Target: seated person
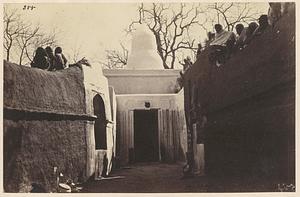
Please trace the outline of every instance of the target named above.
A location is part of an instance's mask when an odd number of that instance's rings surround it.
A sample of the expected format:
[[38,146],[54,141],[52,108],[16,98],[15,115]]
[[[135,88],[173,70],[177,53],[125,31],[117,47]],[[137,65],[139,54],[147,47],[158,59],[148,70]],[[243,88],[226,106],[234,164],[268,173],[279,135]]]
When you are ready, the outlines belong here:
[[255,22],[251,22],[248,27],[245,33],[246,33],[245,37],[243,41],[243,44],[245,48],[251,41],[253,39],[254,33],[258,27],[257,23]]
[[49,71],[51,71],[55,70],[55,65],[56,63],[55,56],[54,56],[52,48],[49,46],[48,45],[45,49],[46,53],[47,53],[48,59],[50,63]]
[[237,24],[235,28],[236,30],[237,36],[237,40],[239,38],[241,34],[244,29],[244,25],[240,23],[238,24]]
[[35,53],[35,55],[32,62],[31,63],[31,67],[33,67],[46,70],[49,69],[50,65],[49,58],[48,60],[47,54],[44,48],[40,47],[38,47]]
[[217,66],[222,64],[225,63],[225,59],[227,59],[229,58],[233,48],[235,41],[235,36],[233,32],[231,32],[223,30],[223,29],[222,25],[216,23],[215,28],[216,31],[215,38],[210,44],[211,47],[213,51],[212,55],[210,59],[211,60],[215,59],[217,64]]
[[235,49],[235,51],[243,48],[244,42],[244,41],[246,38],[246,32],[248,28],[246,27],[245,29],[244,25],[240,24],[237,24],[235,28],[237,33],[237,36],[234,49]]
[[209,31],[207,34],[207,39],[205,41],[205,47],[208,47],[213,40],[214,40],[215,36],[215,34]]
[[255,35],[260,35],[264,32],[266,28],[270,26],[268,22],[268,16],[266,15],[261,15],[259,19],[259,27],[257,27],[253,34],[253,35],[257,36]]
[[196,55],[196,59],[197,61],[200,57],[202,50],[202,46],[200,42],[198,45],[198,47]]
[[188,70],[192,65],[191,59],[188,55],[187,58],[184,59],[184,63],[180,62],[179,62],[183,67],[183,71],[180,73],[184,74],[186,70]]
[[55,54],[56,66],[55,64],[56,68],[54,69],[59,70],[61,70],[65,68],[66,68],[67,59],[65,57],[62,52],[62,48],[61,47],[57,47],[55,50]]

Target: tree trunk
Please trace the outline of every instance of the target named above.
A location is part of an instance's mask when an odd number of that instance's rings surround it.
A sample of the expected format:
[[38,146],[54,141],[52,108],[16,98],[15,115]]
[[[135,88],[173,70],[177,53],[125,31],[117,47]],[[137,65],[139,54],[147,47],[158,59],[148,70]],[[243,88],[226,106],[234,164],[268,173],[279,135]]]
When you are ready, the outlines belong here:
[[22,62],[24,51],[25,48],[23,47],[21,51],[19,62],[19,65],[22,65]]
[[171,69],[174,69],[175,59],[175,52],[173,49],[172,54],[172,58],[171,65]]
[[5,52],[7,53],[6,58],[7,61],[9,62],[10,51],[8,50]]
[[150,29],[152,32],[154,34],[157,48],[157,51],[162,61],[164,69],[170,69],[170,68],[167,64],[165,58],[164,60],[164,55],[162,50],[160,37],[159,34],[152,29],[150,27]]
[[6,50],[7,54],[6,59],[8,62],[10,59],[10,50],[12,46],[12,41],[10,38],[10,43],[8,47],[7,48],[7,52]]

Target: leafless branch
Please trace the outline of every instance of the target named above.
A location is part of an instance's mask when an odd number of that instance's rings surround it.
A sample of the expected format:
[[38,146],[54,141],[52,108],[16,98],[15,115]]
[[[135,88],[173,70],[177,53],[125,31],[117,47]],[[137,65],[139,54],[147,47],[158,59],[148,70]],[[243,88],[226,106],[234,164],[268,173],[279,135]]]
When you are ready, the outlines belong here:
[[187,4],[183,3],[179,4],[176,4],[177,7],[171,4],[151,3],[153,4],[141,4],[139,7],[139,19],[131,23],[128,28],[127,32],[131,32],[134,26],[139,23],[143,23],[147,25],[153,34],[155,38],[157,51],[163,63],[163,67],[166,69],[173,69],[175,64],[176,57],[176,53],[180,50],[191,50],[194,43],[188,43],[189,41],[185,39],[189,32],[192,27],[199,24],[201,28],[205,25],[199,22],[199,18],[200,14],[204,14],[204,12],[200,11],[198,7],[193,4]]
[[[263,13],[261,13],[256,11],[252,9],[251,4],[247,3],[214,3],[214,4],[210,6],[209,5],[210,9],[217,11],[217,15],[221,16],[221,21],[218,22],[223,23],[225,29],[226,27],[228,31],[233,31],[234,27],[237,23],[243,22],[247,23],[256,20],[258,16]],[[213,22],[217,21],[214,18]]]
[[115,50],[107,50],[105,51],[106,55],[106,62],[100,61],[99,60],[100,64],[101,64],[110,69],[121,68],[125,68],[123,67],[127,65],[129,51],[128,50],[120,41],[121,51]]
[[3,17],[4,25],[4,40],[3,44],[6,54],[6,60],[10,62],[11,51],[14,46],[14,51],[18,51],[18,63],[23,66],[23,62],[26,61],[26,64],[31,61],[35,50],[38,47],[43,47],[49,45],[54,45],[56,42],[56,33],[54,32],[51,34],[47,34],[41,31],[40,25],[34,25],[23,20],[18,14],[17,10],[9,10],[4,6],[4,19]]

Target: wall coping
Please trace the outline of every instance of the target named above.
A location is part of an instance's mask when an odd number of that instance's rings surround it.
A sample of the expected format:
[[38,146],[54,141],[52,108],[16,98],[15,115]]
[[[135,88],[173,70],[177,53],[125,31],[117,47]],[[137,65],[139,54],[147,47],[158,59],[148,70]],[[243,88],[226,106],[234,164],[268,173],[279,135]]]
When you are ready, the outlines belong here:
[[178,93],[173,93],[175,94],[120,94],[115,96],[118,97],[134,97],[132,96],[137,97],[165,97],[174,96],[178,96]]
[[139,70],[121,69],[103,69],[103,75],[107,77],[123,77],[142,76],[144,77],[149,76],[161,76],[159,77],[166,76],[179,76],[179,71],[180,73],[181,69],[168,69],[150,70]]

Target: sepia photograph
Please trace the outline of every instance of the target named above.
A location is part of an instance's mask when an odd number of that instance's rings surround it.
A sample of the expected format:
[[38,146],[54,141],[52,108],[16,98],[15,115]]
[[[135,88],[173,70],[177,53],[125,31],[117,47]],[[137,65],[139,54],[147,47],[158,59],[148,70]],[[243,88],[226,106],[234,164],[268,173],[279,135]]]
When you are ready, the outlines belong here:
[[7,1],[2,3],[2,90],[3,94],[2,105],[2,170],[1,184],[3,194],[20,193],[80,193],[85,194],[102,193],[109,195],[124,193],[135,194],[166,194],[239,193],[266,193],[292,195],[296,193],[296,2],[264,1],[257,2],[245,1],[222,1],[218,2],[184,1],[165,2],[153,1],[115,1],[111,2],[55,1],[50,2]]

